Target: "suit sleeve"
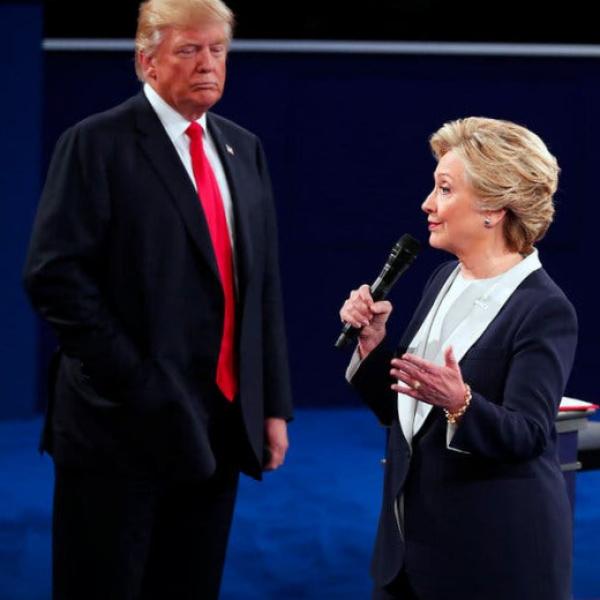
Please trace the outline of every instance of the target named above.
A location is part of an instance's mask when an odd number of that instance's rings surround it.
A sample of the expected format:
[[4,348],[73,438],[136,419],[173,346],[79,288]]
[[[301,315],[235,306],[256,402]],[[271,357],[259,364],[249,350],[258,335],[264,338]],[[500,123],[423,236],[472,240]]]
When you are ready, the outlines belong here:
[[35,220],[24,272],[24,285],[34,306],[55,330],[64,353],[81,361],[83,370],[97,382],[117,385],[127,380],[141,362],[139,352],[108,305],[104,284],[106,280],[105,241],[108,235],[111,215],[108,170],[106,164],[107,149],[91,142],[91,137],[80,125],[65,132],[59,140],[55,149]]
[[288,420],[292,418],[292,405],[283,304],[280,276],[278,249],[278,238],[275,209],[273,199],[272,188],[265,155],[260,142],[257,142],[257,165],[264,189],[265,199],[264,208],[265,228],[267,240],[266,246],[267,250],[263,290],[263,342],[265,399],[264,397],[265,417],[276,417]]
[[397,393],[392,390],[390,386],[394,381],[390,375],[391,361],[393,353],[384,339],[362,362],[350,382],[360,395],[363,400],[375,414],[382,425],[390,426],[397,417]]
[[542,453],[553,435],[558,406],[564,392],[574,359],[577,335],[577,321],[574,309],[565,297],[555,295],[541,299],[540,303],[531,309],[523,321],[517,333],[509,365],[501,405],[490,401],[474,390],[471,404],[458,426],[451,443],[453,448],[491,459],[502,461],[519,461],[532,459]]

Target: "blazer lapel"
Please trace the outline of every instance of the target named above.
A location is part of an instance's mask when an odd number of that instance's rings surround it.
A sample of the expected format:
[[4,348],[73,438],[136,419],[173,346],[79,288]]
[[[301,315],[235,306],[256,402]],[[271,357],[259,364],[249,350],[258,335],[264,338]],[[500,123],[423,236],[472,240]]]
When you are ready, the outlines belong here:
[[[425,336],[428,336],[433,321],[441,303],[447,291],[450,287],[458,274],[459,268],[458,265],[450,274],[439,289],[433,302],[418,331],[411,342],[409,350],[413,352],[417,350],[422,342],[427,343]],[[414,411],[411,416],[410,422],[407,422],[407,429],[410,429],[412,437],[416,436],[433,407],[432,405],[424,402],[417,402],[414,398],[409,398],[413,401]]]
[[172,143],[154,111],[142,92],[136,98],[135,110],[137,128],[139,132],[139,143],[142,150],[170,193],[171,199],[179,211],[188,232],[203,258],[209,265],[215,276],[220,280],[218,269],[206,220],[196,191]]
[[447,263],[440,268],[439,271],[426,288],[422,298],[417,307],[401,339],[396,351],[397,356],[406,352],[411,342],[421,327],[436,299],[440,290],[447,281],[450,274],[456,267],[457,263]]
[[[456,360],[460,362],[468,350],[479,338],[495,318],[502,308],[525,278],[541,267],[537,251],[535,251],[505,274],[498,283],[482,297],[475,300],[473,308],[470,314],[457,328],[449,338],[444,347],[452,346]],[[442,348],[436,358],[439,361],[444,352]]]
[[[412,318],[406,330],[396,351],[396,356],[406,352],[413,339],[420,333],[426,320],[428,315],[438,296],[440,291],[445,284],[448,285],[447,266],[438,276],[427,289]],[[412,441],[415,415],[415,411],[417,404],[415,399],[409,396],[402,394],[398,394],[397,403],[398,416],[401,428],[407,443],[411,446]]]
[[250,227],[251,222],[248,207],[244,200],[244,183],[241,176],[240,167],[241,154],[237,150],[234,142],[227,139],[213,116],[208,112],[207,117],[208,128],[213,139],[226,175],[232,200],[235,219],[236,245],[235,251],[238,268],[238,281],[241,295],[249,280],[252,269],[253,245]]

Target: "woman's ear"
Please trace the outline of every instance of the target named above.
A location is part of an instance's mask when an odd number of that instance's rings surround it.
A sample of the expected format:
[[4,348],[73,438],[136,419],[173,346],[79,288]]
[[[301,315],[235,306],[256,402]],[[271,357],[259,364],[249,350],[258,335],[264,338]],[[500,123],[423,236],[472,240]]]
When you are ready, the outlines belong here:
[[490,229],[496,227],[501,224],[506,214],[506,209],[502,208],[497,210],[489,210],[483,211],[483,219],[484,227]]

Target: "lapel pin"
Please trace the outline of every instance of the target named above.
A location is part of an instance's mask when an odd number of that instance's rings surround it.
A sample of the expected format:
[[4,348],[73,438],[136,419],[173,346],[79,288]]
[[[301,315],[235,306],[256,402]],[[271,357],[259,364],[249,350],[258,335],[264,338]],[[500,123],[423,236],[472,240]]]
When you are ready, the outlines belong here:
[[234,155],[235,155],[233,148],[230,145],[226,144],[226,148],[227,152],[233,156]]

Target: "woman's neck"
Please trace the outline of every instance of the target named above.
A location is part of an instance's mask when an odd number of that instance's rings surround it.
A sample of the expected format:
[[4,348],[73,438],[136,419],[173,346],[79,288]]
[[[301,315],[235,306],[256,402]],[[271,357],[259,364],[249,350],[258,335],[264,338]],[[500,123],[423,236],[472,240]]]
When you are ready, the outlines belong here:
[[523,256],[517,252],[504,248],[496,251],[490,249],[483,251],[472,252],[458,257],[461,265],[461,270],[462,276],[466,279],[485,279],[497,276],[508,270],[523,260]]

